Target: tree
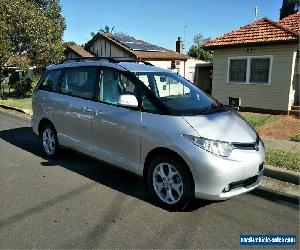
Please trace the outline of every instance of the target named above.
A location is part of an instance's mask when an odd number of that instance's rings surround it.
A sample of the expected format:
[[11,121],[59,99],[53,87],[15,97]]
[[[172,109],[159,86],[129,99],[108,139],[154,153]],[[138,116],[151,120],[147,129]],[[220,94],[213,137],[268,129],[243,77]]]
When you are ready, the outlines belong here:
[[64,48],[66,48],[68,46],[78,45],[73,41],[68,41],[63,43]]
[[[62,35],[65,27],[62,21],[61,14],[56,12],[55,9],[60,11],[60,8],[56,8],[49,10],[38,5],[38,3],[43,1],[21,0],[0,0],[0,12],[1,32],[5,33],[3,37],[1,36],[0,47],[9,45],[9,50],[13,56],[26,56],[31,63],[36,66],[43,66],[60,61],[63,57]],[[50,2],[54,4],[58,4],[58,0],[44,0],[45,3]],[[3,64],[4,59],[0,58],[0,65]]]
[[2,66],[3,67],[5,63],[9,58],[12,54],[12,45],[8,35],[7,25],[2,21],[0,21],[0,71]]
[[206,61],[212,61],[213,55],[211,51],[204,50],[203,46],[206,41],[210,40],[210,38],[205,38],[200,34],[196,34],[193,39],[194,43],[190,48],[188,52],[188,55],[196,59]]
[[110,29],[111,28],[107,25],[105,25],[105,27],[101,29],[100,28],[100,32],[107,33],[113,33],[115,27],[114,26]]
[[295,13],[299,11],[299,1],[297,0],[283,0],[282,2],[282,6],[280,10],[280,19],[284,19],[283,18]]
[[51,20],[55,20],[60,26],[60,27],[63,32],[66,28],[65,20],[61,13],[62,12],[59,0],[25,0],[34,4],[44,11],[45,13]]
[[[105,25],[104,28],[99,29],[99,32],[106,33],[114,33],[115,26],[114,28],[114,25],[111,29],[108,25]],[[93,37],[98,33],[93,32],[90,32],[91,37]]]

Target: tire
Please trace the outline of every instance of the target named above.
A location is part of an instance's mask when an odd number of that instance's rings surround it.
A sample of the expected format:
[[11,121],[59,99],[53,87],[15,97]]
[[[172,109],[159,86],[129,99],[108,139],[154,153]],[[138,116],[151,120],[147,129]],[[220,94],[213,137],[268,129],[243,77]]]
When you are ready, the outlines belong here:
[[149,192],[152,198],[156,204],[165,209],[171,211],[181,211],[186,209],[191,203],[194,199],[194,185],[193,179],[189,170],[187,166],[181,161],[169,156],[159,156],[153,160],[149,167],[148,171],[147,182]]
[[50,159],[54,159],[57,155],[58,151],[59,144],[58,146],[57,134],[55,129],[51,124],[47,123],[42,128],[40,134],[40,139],[43,152],[46,157]]

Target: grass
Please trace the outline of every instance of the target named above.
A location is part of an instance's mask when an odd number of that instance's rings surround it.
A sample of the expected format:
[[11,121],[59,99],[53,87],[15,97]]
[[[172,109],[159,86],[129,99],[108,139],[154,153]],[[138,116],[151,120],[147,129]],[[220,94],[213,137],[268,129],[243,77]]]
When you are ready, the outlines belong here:
[[11,99],[1,100],[0,98],[0,105],[3,105],[12,107],[22,109],[30,109],[30,110],[32,109],[32,105],[31,100],[26,100],[22,101],[15,99]]
[[290,138],[291,141],[300,142],[300,134],[296,135]]
[[278,118],[274,115],[268,114],[248,113],[241,113],[241,114],[252,126],[256,128],[256,129],[265,125],[269,123],[273,122]]
[[299,172],[300,162],[300,155],[296,153],[289,152],[280,150],[266,149],[266,163],[273,166],[280,167]]

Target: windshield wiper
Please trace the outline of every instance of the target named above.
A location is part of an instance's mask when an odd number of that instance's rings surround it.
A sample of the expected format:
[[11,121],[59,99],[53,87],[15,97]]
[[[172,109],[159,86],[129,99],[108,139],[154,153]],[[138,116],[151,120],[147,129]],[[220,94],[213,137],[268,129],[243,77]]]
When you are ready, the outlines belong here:
[[210,114],[222,112],[227,111],[231,109],[229,106],[223,105],[215,106],[215,105],[211,107],[210,107],[199,112],[198,114]]

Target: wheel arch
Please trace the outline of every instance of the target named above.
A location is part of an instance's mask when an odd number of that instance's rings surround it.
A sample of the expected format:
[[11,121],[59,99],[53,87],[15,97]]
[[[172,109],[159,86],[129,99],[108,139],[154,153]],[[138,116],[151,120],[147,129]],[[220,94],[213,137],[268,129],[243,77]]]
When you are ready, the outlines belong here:
[[41,131],[44,125],[45,127],[45,124],[50,124],[54,129],[56,133],[55,125],[54,127],[53,123],[47,118],[42,118],[39,123],[38,128],[38,132],[40,137],[42,131]]
[[145,159],[143,171],[143,178],[147,180],[147,176],[148,170],[152,161],[157,157],[163,155],[174,157],[181,162],[185,166],[191,177],[193,181],[193,187],[195,187],[195,185],[193,175],[188,165],[184,159],[176,152],[170,149],[161,147],[159,147],[151,150],[147,155]]

